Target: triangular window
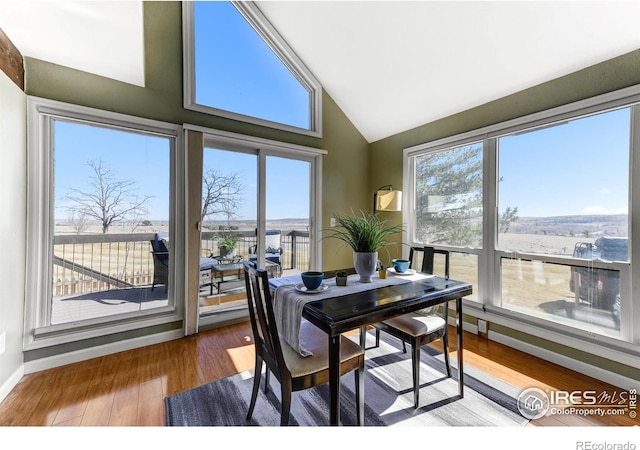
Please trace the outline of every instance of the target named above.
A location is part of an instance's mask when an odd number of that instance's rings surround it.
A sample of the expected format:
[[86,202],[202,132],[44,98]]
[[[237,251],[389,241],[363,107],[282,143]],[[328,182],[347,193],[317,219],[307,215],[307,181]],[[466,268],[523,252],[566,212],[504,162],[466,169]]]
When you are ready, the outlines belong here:
[[248,122],[320,136],[320,122],[321,86],[252,2],[199,1],[195,2],[183,2],[185,10],[185,36],[187,63],[185,107]]

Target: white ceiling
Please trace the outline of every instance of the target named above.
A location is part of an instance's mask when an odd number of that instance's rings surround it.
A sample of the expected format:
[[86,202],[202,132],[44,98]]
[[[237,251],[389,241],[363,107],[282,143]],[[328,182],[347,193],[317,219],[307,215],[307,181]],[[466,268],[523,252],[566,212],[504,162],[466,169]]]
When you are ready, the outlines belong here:
[[[257,2],[260,8],[323,85],[325,89],[369,142],[374,141],[482,104],[640,48],[640,1],[603,1],[467,1],[282,1]],[[0,0],[0,26],[23,54],[138,85],[144,85],[142,14],[140,1],[48,1]]]
[[0,27],[24,56],[35,58],[144,87],[144,57],[142,1],[84,1],[50,0],[45,1],[29,0],[0,0]]

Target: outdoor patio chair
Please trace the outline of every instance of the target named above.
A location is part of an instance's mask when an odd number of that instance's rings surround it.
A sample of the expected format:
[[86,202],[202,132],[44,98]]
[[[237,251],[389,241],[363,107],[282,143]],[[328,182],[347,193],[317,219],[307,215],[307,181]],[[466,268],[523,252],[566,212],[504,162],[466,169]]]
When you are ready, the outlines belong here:
[[[451,371],[448,348],[448,305],[445,304],[441,315],[437,313],[438,308],[434,307],[421,310],[395,317],[373,325],[376,331],[376,347],[379,347],[380,335],[381,330],[401,340],[404,354],[406,351],[406,342],[412,346],[412,366],[414,401],[414,407],[418,409],[419,401],[420,377],[420,357],[421,347],[435,340],[442,338],[447,376],[451,378]],[[444,254],[444,277],[449,279],[449,251],[439,250],[432,247],[413,247],[410,251],[410,267],[422,273],[434,274],[434,254]]]
[[[263,363],[266,364],[264,392],[268,393],[270,372],[280,381],[281,397],[281,426],[288,425],[290,417],[291,399],[292,392],[303,390],[327,383],[329,379],[328,343],[327,334],[309,322],[303,321],[300,331],[301,338],[312,355],[304,357],[283,340],[277,329],[269,284],[267,271],[258,268],[254,262],[244,261],[245,280],[249,312],[255,349],[255,364],[252,394],[246,420],[249,421],[252,417],[260,385]],[[344,375],[354,370],[357,424],[362,426],[364,418],[364,348],[345,337],[341,337],[341,353],[340,374]]]
[[[152,288],[152,291],[157,284],[165,286],[165,291],[168,289],[168,273],[169,261],[168,238],[168,234],[164,233],[156,233],[151,243],[154,265],[154,273],[151,290]],[[200,258],[200,272],[212,271],[214,265],[218,264],[217,260],[213,258]]]
[[[279,265],[278,273],[281,273],[283,248],[282,247],[282,234],[281,230],[267,230],[265,233],[265,259]],[[257,245],[249,246],[250,261],[257,261]]]

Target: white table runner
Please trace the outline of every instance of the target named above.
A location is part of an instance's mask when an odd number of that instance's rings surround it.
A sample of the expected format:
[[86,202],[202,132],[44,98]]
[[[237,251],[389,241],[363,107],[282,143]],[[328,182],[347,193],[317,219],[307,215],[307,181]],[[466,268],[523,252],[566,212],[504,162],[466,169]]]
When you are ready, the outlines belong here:
[[304,306],[308,302],[346,295],[387,286],[396,285],[430,277],[431,275],[419,273],[408,275],[395,275],[390,273],[386,279],[380,279],[376,274],[372,279],[372,283],[359,283],[359,275],[350,275],[346,286],[336,286],[335,278],[327,279],[322,282],[329,287],[324,291],[312,294],[299,292],[295,287],[300,282],[298,277],[291,277],[282,280],[282,282],[291,282],[291,284],[282,284],[281,279],[274,279],[270,284],[276,287],[273,298],[276,322],[279,332],[288,344],[303,356],[311,356],[310,352],[304,348],[304,343],[300,341],[300,329],[303,318],[302,314]]

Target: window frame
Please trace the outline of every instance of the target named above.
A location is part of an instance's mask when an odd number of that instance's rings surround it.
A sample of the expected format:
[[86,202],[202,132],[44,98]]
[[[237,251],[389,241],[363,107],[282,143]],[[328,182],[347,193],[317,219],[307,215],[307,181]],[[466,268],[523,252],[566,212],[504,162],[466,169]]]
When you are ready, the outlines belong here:
[[[640,85],[637,85],[490,126],[406,148],[403,153],[403,188],[404,192],[403,221],[408,224],[403,241],[411,245],[415,218],[413,212],[415,173],[413,169],[413,157],[426,153],[482,141],[484,158],[483,175],[483,202],[484,206],[483,227],[483,244],[480,250],[451,247],[445,247],[449,250],[477,254],[478,258],[478,302],[465,299],[466,313],[538,336],[543,335],[556,342],[591,353],[606,357],[640,368],[637,357],[640,353],[640,301],[631,298],[640,288],[640,274],[640,264],[633,265],[632,261],[640,261],[640,246],[634,246],[633,242],[640,242],[640,196],[631,195],[640,189]],[[599,334],[513,311],[500,307],[500,260],[505,257],[514,258],[513,253],[496,250],[497,236],[497,138],[513,133],[532,130],[561,121],[571,120],[624,107],[631,107],[629,167],[629,263],[607,263],[607,268],[620,270],[620,281],[623,300],[622,308],[630,314],[622,314],[619,339]],[[523,253],[518,253],[517,257],[529,260],[560,263],[565,265],[586,266],[585,261],[570,257]],[[608,352],[605,356],[601,348],[606,348]]]
[[[24,350],[37,349],[182,320],[184,306],[175,300],[185,289],[184,278],[177,269],[184,265],[184,208],[178,205],[184,191],[184,159],[182,126],[30,96],[27,99],[28,138],[27,151],[27,224],[25,309],[23,345]],[[170,139],[170,201],[169,222],[171,233],[170,246],[173,262],[169,275],[168,306],[146,310],[54,325],[50,325],[48,312],[52,293],[51,279],[54,222],[53,179],[54,175],[53,160],[53,123],[56,119],[117,130],[160,136]]]
[[310,93],[309,129],[307,129],[238,113],[196,103],[195,67],[194,24],[194,11],[193,2],[182,2],[183,40],[183,105],[185,109],[228,118],[239,121],[315,137],[322,137],[322,86],[313,74],[263,14],[255,3],[251,1],[241,2],[232,1],[232,3],[277,56],[281,61]]

